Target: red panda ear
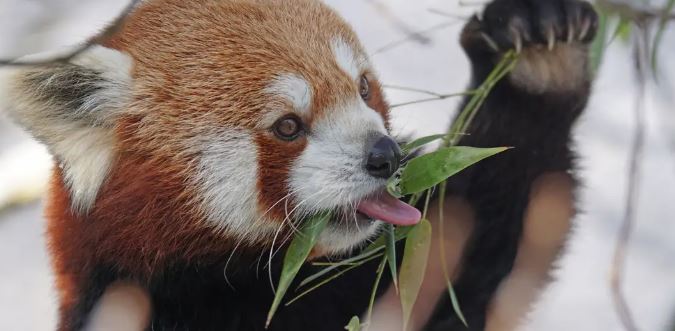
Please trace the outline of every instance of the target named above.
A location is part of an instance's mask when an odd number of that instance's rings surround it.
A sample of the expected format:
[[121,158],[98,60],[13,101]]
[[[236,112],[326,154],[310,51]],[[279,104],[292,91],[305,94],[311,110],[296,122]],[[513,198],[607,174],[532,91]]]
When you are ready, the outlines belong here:
[[58,63],[29,67],[0,69],[0,110],[6,113],[46,146],[64,171],[66,183],[70,186],[74,208],[81,211],[88,209],[93,203],[99,188],[108,173],[112,157],[114,141],[113,128],[115,119],[127,105],[131,97],[131,61],[130,57],[118,51],[100,46],[94,46],[67,63]]

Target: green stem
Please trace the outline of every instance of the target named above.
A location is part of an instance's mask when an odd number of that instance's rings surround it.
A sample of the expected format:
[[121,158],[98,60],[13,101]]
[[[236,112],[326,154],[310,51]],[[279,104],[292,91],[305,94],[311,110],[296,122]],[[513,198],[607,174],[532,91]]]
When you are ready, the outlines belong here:
[[366,325],[366,331],[368,330],[371,323],[373,308],[376,295],[379,285],[384,269],[387,259],[386,254],[382,260],[377,270],[377,274],[373,288],[371,294],[368,308],[367,312]]

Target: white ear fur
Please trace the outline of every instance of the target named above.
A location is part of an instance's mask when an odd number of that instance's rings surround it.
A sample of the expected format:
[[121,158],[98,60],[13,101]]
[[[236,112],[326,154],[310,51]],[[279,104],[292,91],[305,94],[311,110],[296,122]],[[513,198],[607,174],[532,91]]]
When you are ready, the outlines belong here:
[[0,69],[0,109],[31,133],[37,139],[46,145],[58,164],[63,169],[65,182],[70,188],[73,207],[77,212],[85,212],[93,205],[100,187],[107,176],[113,159],[114,135],[112,131],[114,120],[123,110],[131,99],[131,79],[130,74],[132,62],[130,57],[118,51],[99,46],[94,46],[78,56],[69,63],[58,63],[29,67]]

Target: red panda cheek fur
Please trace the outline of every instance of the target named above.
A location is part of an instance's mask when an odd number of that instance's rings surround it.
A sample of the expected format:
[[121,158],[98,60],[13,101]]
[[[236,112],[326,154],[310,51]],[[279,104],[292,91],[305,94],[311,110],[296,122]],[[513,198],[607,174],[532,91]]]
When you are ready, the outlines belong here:
[[287,212],[292,210],[298,202],[290,198],[287,181],[292,163],[302,152],[306,145],[306,140],[302,138],[295,142],[289,142],[281,141],[268,133],[260,133],[256,135],[255,140],[258,147],[258,179],[257,186],[259,194],[258,200],[265,217],[274,220],[283,220],[288,217]]

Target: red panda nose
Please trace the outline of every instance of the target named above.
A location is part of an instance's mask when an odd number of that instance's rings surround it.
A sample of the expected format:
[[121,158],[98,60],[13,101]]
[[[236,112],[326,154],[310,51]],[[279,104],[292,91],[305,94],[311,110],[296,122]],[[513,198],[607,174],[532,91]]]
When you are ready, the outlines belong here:
[[399,168],[401,159],[401,151],[398,144],[390,136],[383,136],[377,140],[368,153],[368,156],[366,165],[366,169],[369,174],[377,178],[388,178],[394,174]]

